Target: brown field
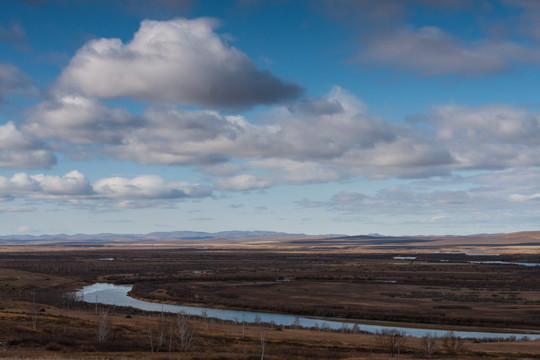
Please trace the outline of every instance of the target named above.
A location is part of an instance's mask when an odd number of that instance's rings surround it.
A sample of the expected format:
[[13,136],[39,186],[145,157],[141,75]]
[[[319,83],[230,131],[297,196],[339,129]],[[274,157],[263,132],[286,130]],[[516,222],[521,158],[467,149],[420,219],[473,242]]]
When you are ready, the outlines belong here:
[[[151,314],[131,309],[98,307],[74,301],[66,292],[94,282],[135,283],[132,296],[164,302],[358,319],[368,322],[412,323],[439,329],[457,330],[465,326],[483,329],[513,328],[523,332],[540,329],[540,267],[490,264],[473,264],[469,261],[494,261],[540,263],[540,254],[537,250],[538,232],[467,238],[389,238],[377,239],[365,237],[333,239],[297,237],[260,239],[133,243],[39,246],[2,246],[0,254],[0,358],[47,358],[234,359],[260,359],[264,344],[264,359],[385,359],[391,356],[377,335],[272,327],[268,324],[246,325],[192,317],[187,322],[195,331],[193,344],[181,351],[177,331],[178,320],[172,315]],[[540,342],[482,342],[464,341],[457,350],[451,348],[440,339],[432,357],[450,359],[515,359],[540,358]],[[427,358],[420,339],[408,338],[400,349],[400,358]],[[108,334],[103,341],[98,340],[98,325],[104,311],[109,313]],[[159,335],[165,339],[158,352],[154,352]],[[394,257],[415,257],[415,259],[394,259]],[[104,257],[114,261],[100,261]]]

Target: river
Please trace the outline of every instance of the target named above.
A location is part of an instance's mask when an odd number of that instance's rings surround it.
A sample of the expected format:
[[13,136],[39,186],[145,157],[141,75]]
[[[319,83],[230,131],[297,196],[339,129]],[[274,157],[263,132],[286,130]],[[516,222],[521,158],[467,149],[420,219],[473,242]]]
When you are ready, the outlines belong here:
[[[335,318],[328,318],[301,316],[286,314],[220,309],[206,307],[184,306],[158,303],[135,299],[127,295],[133,285],[119,285],[103,283],[97,283],[85,287],[76,293],[77,298],[85,302],[119,306],[131,307],[147,311],[178,313],[182,312],[191,315],[200,316],[205,313],[209,317],[223,320],[252,323],[258,322],[273,323],[278,326],[285,326],[298,325],[308,328],[318,327],[338,330],[344,327],[351,329],[355,323],[350,320]],[[454,331],[454,335],[461,338],[488,339],[506,339],[513,337],[519,340],[540,340],[540,331],[531,330],[531,334],[514,333],[509,329],[502,329],[506,332]],[[420,337],[430,334],[441,337],[447,334],[448,330],[441,330],[425,328],[376,325],[357,323],[358,330],[373,333],[387,329],[394,329],[404,332],[407,336]]]

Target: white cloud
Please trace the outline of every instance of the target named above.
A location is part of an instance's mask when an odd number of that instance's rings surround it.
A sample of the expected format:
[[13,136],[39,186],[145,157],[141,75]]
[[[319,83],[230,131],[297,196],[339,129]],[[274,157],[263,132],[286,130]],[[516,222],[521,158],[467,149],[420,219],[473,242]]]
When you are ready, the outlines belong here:
[[538,113],[503,105],[492,105],[473,108],[450,105],[433,107],[431,111],[424,119],[435,126],[437,139],[451,152],[456,162],[453,168],[482,169],[497,167],[535,166],[540,165],[538,154],[540,150],[540,117]]
[[102,201],[101,206],[117,207],[132,201],[143,200],[147,201],[146,206],[162,206],[164,201],[191,198],[201,198],[211,196],[212,192],[209,188],[201,185],[182,182],[165,182],[160,176],[146,175],[133,178],[112,177],[98,180],[93,184],[82,174],[76,170],[74,170],[62,176],[38,174],[30,175],[23,173],[18,173],[9,178],[0,175],[0,198],[7,199],[20,198],[71,201],[71,205],[82,205],[81,201]]
[[312,201],[305,199],[299,203],[306,208],[324,208],[336,214],[342,219],[358,219],[364,217],[368,218],[376,214],[379,222],[384,216],[388,224],[410,222],[427,224],[435,222],[448,229],[475,226],[481,223],[487,223],[499,226],[511,224],[515,226],[515,220],[522,219],[524,227],[535,226],[539,215],[538,204],[540,200],[540,168],[521,167],[486,172],[481,174],[442,179],[438,181],[410,181],[379,189],[373,196],[358,192],[338,192],[326,201]]
[[73,144],[107,144],[120,142],[126,130],[137,125],[138,118],[124,109],[117,109],[109,107],[98,100],[77,95],[65,95],[46,100],[30,109],[28,118],[22,130],[44,139],[52,139],[63,140]]
[[272,181],[264,177],[247,174],[241,174],[236,176],[228,177],[223,177],[215,179],[215,182],[219,190],[226,191],[244,191],[260,189],[266,188],[272,185]]
[[0,125],[0,167],[16,169],[31,168],[47,168],[56,163],[56,159],[52,153],[45,149],[43,144],[30,136],[19,131],[16,127],[14,123],[10,121],[3,125]]
[[[434,168],[447,166],[453,161],[448,151],[431,142],[430,137],[408,126],[391,124],[378,117],[366,115],[367,106],[348,91],[336,86],[331,91],[320,98],[306,100],[299,106],[281,107],[270,110],[265,123],[255,124],[240,116],[224,116],[214,111],[189,111],[171,107],[150,107],[143,116],[144,122],[140,127],[125,129],[121,143],[107,148],[108,153],[117,158],[147,164],[205,165],[200,169],[205,173],[216,176],[233,176],[251,169],[260,169],[270,172],[274,182],[283,180],[298,183],[332,181],[353,175],[376,177],[401,176],[425,176],[449,171]],[[223,164],[232,159],[236,160],[236,164]]]
[[84,175],[75,170],[62,176],[44,175],[45,174],[28,175],[24,173],[18,173],[9,178],[0,176],[0,192],[3,196],[16,197],[49,198],[57,198],[75,196],[89,196],[92,192],[91,185]]
[[393,31],[387,31],[367,39],[360,53],[355,57],[358,61],[416,71],[427,76],[448,74],[469,75],[480,75],[500,72],[506,70],[514,63],[540,63],[540,51],[507,40],[493,39],[483,39],[479,41],[465,41],[451,36],[439,28],[432,26],[426,26],[416,29],[409,29],[403,28]]
[[[11,149],[3,151],[0,144],[0,161],[16,149],[32,146],[27,154],[52,156],[43,150],[33,150],[40,145],[29,134],[63,141],[77,146],[80,151],[146,164],[194,166],[221,189],[246,190],[265,187],[282,182],[296,183],[331,182],[358,176],[369,178],[416,178],[447,175],[462,169],[484,169],[540,165],[540,115],[533,111],[497,104],[478,107],[464,107],[453,105],[432,107],[427,113],[411,117],[408,123],[392,123],[368,114],[368,106],[348,91],[336,86],[319,98],[307,98],[295,105],[275,107],[261,114],[262,121],[253,122],[240,115],[225,115],[213,110],[188,110],[169,105],[150,105],[141,116],[134,116],[121,108],[112,108],[98,100],[74,95],[47,100],[31,110],[29,118],[19,132],[12,123],[0,128],[0,138],[5,137],[4,146]],[[30,161],[12,160],[12,166],[29,167]],[[249,178],[235,177],[248,174]]]
[[122,143],[110,148],[110,152],[116,157],[123,160],[132,160],[146,164],[176,164],[180,165],[193,164],[208,164],[225,161],[235,154],[240,146],[244,145],[242,152],[249,153],[253,147],[253,143],[258,139],[249,139],[245,136],[249,133],[255,135],[257,127],[230,117],[225,117],[214,111],[188,111],[173,107],[152,107],[145,112],[144,117],[145,122],[143,126],[133,129],[125,134]]
[[167,199],[196,198],[209,196],[211,193],[209,189],[200,185],[181,182],[172,182],[166,183],[161,177],[153,175],[138,176],[132,179],[116,177],[102,179],[96,182],[93,187],[96,197],[114,199]]
[[479,141],[483,142],[490,141],[505,143],[536,145],[540,145],[540,114],[504,105],[492,105],[473,108],[450,105],[442,106],[433,107],[433,111],[429,116],[432,122],[436,122],[438,138],[445,140],[452,140],[459,139],[471,141]]
[[45,150],[18,151],[8,150],[0,150],[0,167],[6,168],[17,169],[47,168],[56,163],[56,159],[51,153]]
[[13,122],[10,121],[5,124],[0,126],[0,150],[23,150],[30,149],[34,147],[36,143],[34,140],[27,136],[26,136],[18,130]]
[[[255,123],[239,115],[223,115],[216,111],[204,110],[189,110],[164,105],[148,107],[141,117],[130,116],[124,109],[112,109],[98,100],[77,96],[62,97],[36,105],[23,128],[27,132],[46,138],[60,139],[84,149],[84,145],[100,145],[87,148],[94,154],[97,150],[118,159],[146,164],[179,165],[199,165],[201,171],[214,176],[234,176],[262,169],[271,173],[272,183],[282,181],[299,183],[333,181],[355,175],[374,177],[409,176],[426,176],[448,172],[446,168],[453,160],[445,148],[432,142],[430,133],[417,131],[409,125],[393,125],[378,117],[367,115],[367,106],[350,92],[336,86],[329,93],[317,98],[309,98],[294,106],[273,108],[263,115],[267,121]],[[226,188],[252,188],[252,186],[230,186]],[[233,159],[235,164],[225,164]]]
[[191,20],[178,18],[170,21],[143,21],[131,42],[124,44],[118,39],[99,39],[90,41],[78,51],[58,80],[57,91],[80,92],[86,96],[106,98],[129,97],[144,100],[155,100],[215,107],[249,107],[260,104],[271,104],[296,98],[301,92],[301,87],[291,83],[286,83],[267,71],[259,71],[247,55],[224,42],[214,31],[217,25],[215,19],[203,18]]

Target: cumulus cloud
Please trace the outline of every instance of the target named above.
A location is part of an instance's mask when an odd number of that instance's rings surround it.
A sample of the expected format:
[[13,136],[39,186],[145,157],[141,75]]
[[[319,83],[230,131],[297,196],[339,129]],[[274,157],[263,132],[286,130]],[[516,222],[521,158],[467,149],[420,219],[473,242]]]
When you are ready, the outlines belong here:
[[34,150],[39,146],[31,135],[45,139],[61,140],[78,146],[80,150],[145,164],[193,166],[207,176],[207,180],[223,190],[248,190],[267,187],[280,182],[293,183],[331,182],[358,176],[369,178],[416,178],[449,175],[458,170],[471,169],[485,169],[540,165],[538,154],[540,143],[540,115],[534,111],[496,104],[478,107],[467,107],[452,105],[431,107],[426,113],[412,116],[405,123],[393,123],[369,114],[368,106],[345,89],[335,86],[328,93],[316,98],[306,98],[294,105],[275,107],[261,114],[262,121],[253,121],[241,115],[226,115],[214,110],[189,110],[170,105],[149,105],[141,116],[135,116],[121,108],[113,108],[98,100],[77,95],[50,98],[30,110],[28,119],[19,133],[11,125],[3,143],[13,151],[16,143]]
[[193,184],[182,182],[165,182],[161,177],[153,175],[147,175],[130,179],[119,177],[106,178],[98,181],[94,184],[93,189],[97,197],[113,199],[170,199],[193,198],[201,198],[211,195],[211,191],[207,188],[198,184]]
[[170,21],[143,21],[139,29],[129,43],[125,44],[119,39],[97,39],[89,42],[77,52],[58,80],[57,91],[80,92],[86,96],[106,98],[129,97],[145,100],[155,100],[213,107],[249,107],[261,104],[273,104],[298,97],[302,91],[298,85],[286,82],[265,70],[259,70],[246,54],[229,45],[214,32],[218,21],[206,18],[190,20],[178,18]]
[[148,108],[143,117],[145,121],[144,126],[134,129],[125,135],[121,143],[111,148],[110,152],[117,158],[125,160],[134,160],[140,163],[153,164],[185,165],[190,164],[210,164],[226,161],[232,154],[232,149],[238,136],[242,136],[244,128],[250,124],[240,124],[229,117],[225,117],[214,111],[189,111],[173,107]]
[[56,158],[51,152],[45,149],[43,144],[32,137],[19,131],[13,122],[9,122],[0,126],[0,168],[22,169],[25,168],[48,168],[56,163]]
[[72,144],[107,144],[120,143],[126,130],[138,125],[138,118],[122,108],[112,108],[95,99],[72,94],[72,95],[57,96],[46,100],[30,109],[28,118],[23,128],[26,132],[44,139],[64,140]]
[[10,121],[10,122],[0,126],[0,150],[25,150],[30,149],[35,147],[36,143],[33,139],[25,135],[17,129],[14,123]]
[[426,176],[443,173],[453,160],[445,148],[431,141],[433,137],[428,131],[419,132],[410,125],[396,125],[367,114],[367,105],[349,92],[337,86],[319,98],[306,98],[296,105],[275,107],[263,115],[267,120],[255,123],[241,115],[225,115],[213,110],[188,110],[169,105],[150,105],[139,118],[132,116],[123,109],[113,109],[98,100],[74,95],[49,99],[32,109],[23,130],[36,136],[61,140],[80,146],[95,145],[87,148],[93,152],[100,151],[117,159],[147,164],[176,165],[197,165],[199,170],[211,176],[226,176],[230,184],[219,183],[220,188],[243,189],[269,186],[266,182],[235,179],[236,175],[255,173],[262,169],[273,183],[282,181],[298,183],[333,181],[351,176],[387,177],[396,176]]
[[[276,108],[271,110],[265,123],[254,124],[242,116],[224,116],[214,111],[189,111],[170,106],[149,108],[143,116],[144,122],[143,126],[124,133],[122,142],[108,148],[108,152],[117,158],[148,164],[204,165],[200,170],[211,175],[225,175],[230,178],[243,173],[250,169],[262,169],[268,173],[273,182],[282,181],[301,183],[337,180],[354,174],[373,177],[399,176],[406,171],[408,176],[426,175],[426,167],[446,166],[453,161],[447,151],[426,140],[426,133],[417,135],[413,128],[402,125],[393,125],[380,118],[366,114],[367,106],[352,94],[339,87],[334,87],[330,92],[319,98],[305,100],[297,106]],[[257,187],[252,185],[231,186],[221,183],[220,187],[241,189]],[[243,160],[241,164],[224,164],[232,159]]]
[[502,167],[536,166],[540,165],[540,160],[537,155],[540,150],[540,114],[523,109],[501,105],[492,105],[477,107],[465,107],[452,105],[434,107],[423,119],[435,126],[437,139],[451,152],[456,162],[454,168],[479,169],[485,168]]
[[464,75],[480,75],[500,72],[506,70],[515,62],[524,63],[540,63],[540,52],[535,48],[529,48],[511,41],[496,39],[485,39],[478,41],[464,41],[450,35],[439,28],[431,26],[426,26],[415,29],[404,28],[379,34],[366,40],[360,53],[354,58],[358,61],[416,71],[425,76],[453,74]]
[[0,176],[0,195],[12,197],[27,196],[37,198],[53,198],[66,196],[91,195],[92,191],[89,181],[79,172],[75,170],[62,176],[56,176],[40,174],[30,175],[23,173],[18,173],[9,178]]
[[142,200],[147,201],[146,206],[158,206],[164,203],[159,200],[175,200],[191,198],[202,198],[211,196],[212,192],[209,188],[201,185],[182,182],[166,182],[160,176],[146,175],[133,178],[112,177],[98,180],[93,184],[79,171],[74,170],[62,176],[38,174],[30,175],[23,173],[18,173],[9,178],[0,175],[0,198],[7,199],[23,198],[53,200],[72,200],[79,205],[81,201],[107,200],[101,206],[117,207],[121,206],[125,207],[132,202]]
[[429,116],[431,122],[435,123],[437,130],[437,134],[440,139],[458,139],[483,142],[492,141],[499,143],[524,144],[531,145],[540,145],[540,114],[531,112],[526,110],[505,105],[492,105],[473,108],[453,105],[434,107],[432,112]]

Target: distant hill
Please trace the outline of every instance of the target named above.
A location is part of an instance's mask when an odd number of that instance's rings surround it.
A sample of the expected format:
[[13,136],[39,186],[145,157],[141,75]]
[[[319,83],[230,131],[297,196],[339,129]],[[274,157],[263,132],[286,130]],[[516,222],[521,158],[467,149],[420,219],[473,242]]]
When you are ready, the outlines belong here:
[[461,236],[387,236],[376,234],[350,236],[339,234],[315,235],[297,234],[269,231],[227,231],[221,232],[174,231],[170,232],[155,232],[147,234],[113,234],[109,233],[95,234],[79,234],[71,235],[63,234],[34,236],[30,235],[18,235],[0,236],[0,245],[38,245],[95,246],[131,244],[153,246],[160,244],[166,244],[178,246],[186,246],[205,247],[211,245],[219,246],[230,245],[263,247],[285,247],[357,249],[394,249],[398,250],[431,249],[482,247],[540,247],[540,231],[519,232],[504,234],[481,234]]
[[160,241],[189,240],[222,239],[236,240],[241,239],[274,238],[282,238],[302,236],[307,236],[304,234],[291,234],[282,232],[264,231],[228,231],[212,233],[208,232],[182,231],[175,231],[171,232],[155,232],[147,234],[113,234],[109,233],[93,234],[80,234],[70,235],[66,234],[46,235],[14,235],[0,236],[0,244],[16,244],[20,245],[25,244],[34,244],[38,245],[53,244],[67,244],[71,243],[88,244],[137,242]]

